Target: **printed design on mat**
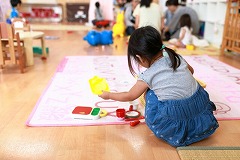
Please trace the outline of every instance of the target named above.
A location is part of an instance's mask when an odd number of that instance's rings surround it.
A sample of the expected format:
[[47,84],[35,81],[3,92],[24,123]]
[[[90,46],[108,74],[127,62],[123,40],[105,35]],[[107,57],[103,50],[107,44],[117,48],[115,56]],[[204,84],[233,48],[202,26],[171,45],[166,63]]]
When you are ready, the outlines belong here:
[[218,120],[219,119],[240,119],[240,70],[223,63],[207,56],[192,56],[190,57],[186,56],[185,58],[188,62],[194,68],[195,72],[194,71],[194,76],[200,79],[206,83],[207,85],[206,89],[208,92],[212,101],[214,102],[217,108],[217,109],[214,113]]
[[[129,72],[126,56],[70,56],[65,58],[58,67],[56,72],[52,79],[37,103],[27,122],[27,125],[32,126],[72,126],[91,125],[122,124],[126,122],[120,121],[113,116],[117,108],[125,108],[126,110],[130,107],[128,102],[105,101],[97,96],[92,94],[88,81],[91,78],[96,75],[100,77],[105,77],[111,90],[118,91],[124,91],[129,90],[136,80]],[[223,63],[208,56],[183,56],[194,69],[194,76],[206,83],[206,90],[208,91],[210,98],[215,104],[217,108],[215,115],[218,120],[225,119],[240,119],[240,70]],[[71,116],[72,111],[77,106],[83,106],[98,107],[102,108],[111,114],[111,116],[107,116],[94,121],[92,120],[87,120],[73,119]]]

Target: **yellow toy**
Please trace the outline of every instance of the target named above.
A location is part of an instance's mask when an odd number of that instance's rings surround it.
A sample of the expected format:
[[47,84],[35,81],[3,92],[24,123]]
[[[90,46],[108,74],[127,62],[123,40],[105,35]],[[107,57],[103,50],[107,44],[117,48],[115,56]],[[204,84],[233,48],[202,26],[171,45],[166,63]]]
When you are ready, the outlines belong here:
[[195,78],[200,85],[204,88],[206,88],[206,83],[202,81],[195,77]]
[[98,77],[99,76],[95,76],[89,80],[90,87],[92,92],[94,92],[92,93],[98,95],[102,94],[102,91],[110,91],[109,86],[106,80],[106,79]]
[[187,46],[186,44],[186,49],[189,50],[194,50],[195,48],[195,46],[190,44],[188,44]]
[[123,11],[119,13],[118,12],[116,24],[113,25],[113,30],[112,28],[113,33],[113,37],[114,37],[118,36],[123,37],[125,32],[124,15],[124,12]]

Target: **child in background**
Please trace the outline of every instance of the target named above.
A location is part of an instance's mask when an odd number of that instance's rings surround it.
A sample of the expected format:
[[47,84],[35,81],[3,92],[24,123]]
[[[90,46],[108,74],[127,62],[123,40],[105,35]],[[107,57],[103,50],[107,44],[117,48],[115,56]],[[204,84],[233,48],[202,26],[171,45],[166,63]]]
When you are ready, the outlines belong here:
[[15,18],[21,17],[19,15],[19,11],[21,6],[21,2],[22,4],[21,0],[12,0],[10,1],[12,6],[12,10],[10,14],[10,19]]
[[22,3],[21,0],[11,0],[10,2],[12,7],[11,11],[8,12],[10,12],[7,16],[8,18],[6,20],[7,23],[11,24],[11,20],[14,18],[16,18],[21,17],[19,11]]
[[[170,22],[173,15],[171,11],[167,9],[164,13],[165,22],[165,26],[168,26]],[[169,1],[166,1],[166,4],[164,5],[168,6],[169,5]]]
[[189,14],[185,14],[183,15],[182,15],[179,21],[180,27],[181,27],[180,30],[179,39],[174,38],[169,40],[169,43],[177,47],[183,48],[187,47],[185,46],[192,43],[192,35],[191,31],[192,33],[191,22],[191,16],[190,18]]
[[158,138],[162,139],[171,145],[176,147],[189,145],[204,139],[213,134],[218,127],[218,123],[213,114],[213,112],[216,108],[213,102],[210,101],[208,93],[199,85],[193,76],[193,68],[181,56],[171,49],[164,46],[162,42],[160,33],[155,28],[150,26],[145,26],[134,31],[130,38],[128,48],[128,63],[130,71],[133,75],[136,75],[133,65],[134,62],[147,69],[138,76],[139,77],[135,85],[128,92],[111,92],[103,91],[103,94],[98,96],[104,99],[110,99],[118,101],[132,101],[136,99],[146,92],[145,101],[146,101],[145,114],[145,121],[148,126]]
[[199,20],[198,15],[195,10],[187,6],[182,6],[179,4],[179,0],[168,0],[166,3],[166,5],[169,11],[173,14],[171,19],[168,25],[164,27],[164,33],[169,32],[167,35],[169,36],[165,36],[168,41],[171,38],[178,38],[179,36],[180,30],[179,25],[179,21],[182,15],[185,14],[189,14],[191,18],[191,25],[193,29],[193,34],[198,35],[199,31]]
[[133,16],[133,12],[137,5],[139,4],[140,0],[128,0],[126,4],[125,5],[124,19],[126,27],[126,33],[127,35],[131,35],[135,29],[134,24],[135,26],[135,17]]
[[141,0],[140,3],[135,9],[133,13],[133,16],[136,18],[135,23],[135,28],[139,28],[144,26],[148,26],[149,25],[155,27],[160,33],[164,26],[164,16],[162,10],[159,5],[151,0]]
[[100,4],[101,3],[97,2],[95,3],[95,7],[96,7],[94,12],[95,18],[92,22],[94,26],[95,25],[97,25],[95,24],[99,21],[102,21],[104,19],[103,14],[103,12],[100,6]]

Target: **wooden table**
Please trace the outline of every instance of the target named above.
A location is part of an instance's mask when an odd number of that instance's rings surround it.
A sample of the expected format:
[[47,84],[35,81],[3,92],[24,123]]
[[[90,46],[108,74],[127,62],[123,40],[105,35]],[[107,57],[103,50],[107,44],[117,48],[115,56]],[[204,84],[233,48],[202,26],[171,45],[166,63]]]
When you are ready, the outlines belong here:
[[29,66],[34,65],[33,52],[33,40],[38,39],[42,40],[41,41],[41,46],[43,54],[43,57],[46,57],[47,56],[46,51],[45,43],[44,34],[43,32],[31,31],[27,32],[26,31],[22,32],[19,32],[20,36],[20,39],[24,41],[25,50],[26,54],[26,65]]

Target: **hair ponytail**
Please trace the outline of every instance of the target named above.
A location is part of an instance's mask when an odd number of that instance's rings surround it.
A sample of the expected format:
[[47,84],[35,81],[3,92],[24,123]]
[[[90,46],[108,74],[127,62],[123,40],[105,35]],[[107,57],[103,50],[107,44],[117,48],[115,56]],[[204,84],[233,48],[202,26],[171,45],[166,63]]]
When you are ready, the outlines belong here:
[[170,66],[172,67],[174,71],[180,66],[181,62],[179,55],[172,49],[171,49],[167,47],[164,48],[165,50],[168,54],[172,65]]
[[180,64],[180,58],[178,54],[173,50],[169,48],[165,47],[165,45],[163,45],[160,33],[154,27],[150,26],[146,26],[137,29],[133,32],[129,40],[128,47],[128,63],[129,69],[132,75],[136,75],[136,73],[134,69],[133,64],[135,62],[138,64],[142,63],[141,62],[138,57],[139,56],[145,60],[150,64],[151,64],[158,55],[160,51],[162,53],[164,49],[168,53],[171,63],[171,68],[175,71]]

